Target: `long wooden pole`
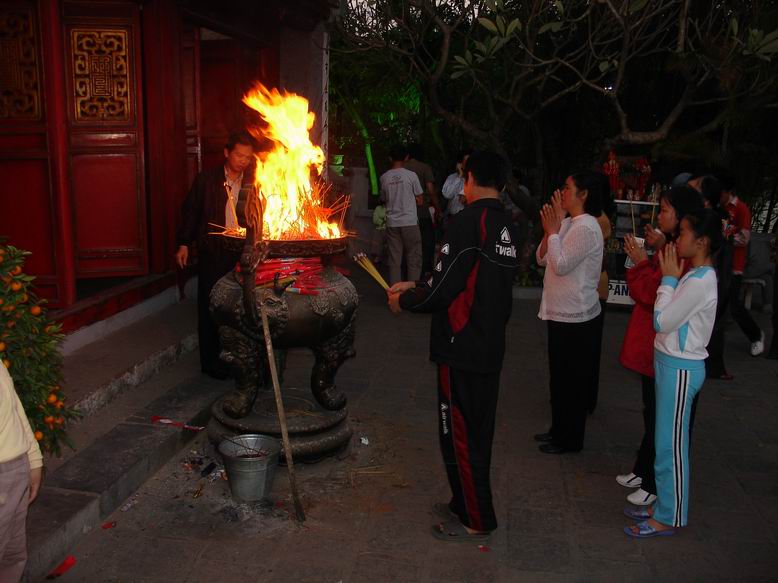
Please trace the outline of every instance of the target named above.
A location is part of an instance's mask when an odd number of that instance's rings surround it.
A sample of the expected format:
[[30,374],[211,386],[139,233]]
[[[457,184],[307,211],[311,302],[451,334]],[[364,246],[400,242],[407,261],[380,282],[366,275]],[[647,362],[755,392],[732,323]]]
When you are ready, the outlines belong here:
[[289,439],[288,431],[284,407],[281,394],[269,325],[264,301],[260,303],[260,313],[263,329],[265,342],[275,397],[286,461],[296,516],[299,522],[304,522],[306,518],[299,495],[296,483],[293,458],[291,446]]

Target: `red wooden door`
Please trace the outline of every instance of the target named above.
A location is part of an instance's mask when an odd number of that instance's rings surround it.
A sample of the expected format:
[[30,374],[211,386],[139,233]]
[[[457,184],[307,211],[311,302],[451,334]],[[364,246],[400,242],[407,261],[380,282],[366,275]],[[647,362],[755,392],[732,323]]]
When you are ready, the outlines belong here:
[[70,147],[70,172],[74,211],[76,258],[76,276],[82,278],[142,275],[148,272],[142,97],[139,5],[127,2],[83,3],[67,1],[64,5],[64,31]]

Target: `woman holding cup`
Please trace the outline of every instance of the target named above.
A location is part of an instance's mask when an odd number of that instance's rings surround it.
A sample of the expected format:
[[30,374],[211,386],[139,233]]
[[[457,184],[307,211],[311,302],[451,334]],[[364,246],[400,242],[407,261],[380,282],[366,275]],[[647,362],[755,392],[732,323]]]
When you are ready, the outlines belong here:
[[659,231],[648,225],[645,230],[645,239],[626,235],[623,248],[634,265],[627,270],[626,278],[630,295],[635,303],[626,331],[620,357],[621,365],[640,374],[642,389],[644,433],[632,472],[617,476],[616,481],[623,486],[637,489],[626,497],[629,503],[639,506],[648,506],[656,500],[656,488],[654,476],[655,436],[654,340],[656,335],[653,322],[653,310],[662,275],[657,253],[650,259],[645,246],[657,251],[677,238],[681,219],[689,213],[700,210],[703,206],[702,198],[694,189],[683,186],[671,188],[661,194],[658,219]]

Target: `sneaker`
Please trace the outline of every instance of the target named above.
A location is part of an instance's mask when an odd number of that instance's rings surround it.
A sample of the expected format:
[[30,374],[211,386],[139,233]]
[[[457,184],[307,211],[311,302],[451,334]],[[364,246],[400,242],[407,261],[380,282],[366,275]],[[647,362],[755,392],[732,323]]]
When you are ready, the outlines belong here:
[[619,484],[625,487],[632,488],[639,488],[642,484],[642,478],[633,473],[617,475],[616,480]]
[[652,504],[657,500],[657,496],[646,491],[640,488],[626,497],[628,502],[634,505],[639,506],[647,506]]
[[764,344],[765,336],[763,331],[760,331],[760,339],[752,343],[750,348],[750,352],[751,356],[757,356],[761,355],[764,351]]

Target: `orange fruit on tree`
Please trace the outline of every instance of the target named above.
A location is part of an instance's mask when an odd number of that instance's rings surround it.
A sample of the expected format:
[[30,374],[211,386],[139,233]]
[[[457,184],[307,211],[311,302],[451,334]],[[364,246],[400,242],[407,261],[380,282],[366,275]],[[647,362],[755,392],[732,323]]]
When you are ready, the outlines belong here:
[[55,420],[55,422],[57,426],[61,426],[63,425],[65,420],[64,419],[62,416],[58,416]]
[[44,437],[42,432],[40,431],[35,431],[34,434],[36,441],[41,441],[43,438]]
[[3,352],[6,348],[6,344],[4,342],[0,341],[0,352]]
[[22,271],[21,267],[17,265],[17,266],[13,268],[10,272],[13,275],[19,275]]
[[7,359],[3,359],[2,361],[7,370],[11,368],[11,361]]
[[44,422],[47,424],[49,424],[54,423],[55,419],[54,416],[50,415],[49,415],[44,418]]
[[29,297],[27,293],[25,293],[21,296],[20,303],[25,303],[28,301]]
[[40,307],[40,306],[35,305],[37,306],[32,306],[30,309],[31,314],[35,316],[36,316],[40,315],[41,311],[42,311]]
[[55,404],[58,400],[57,396],[54,394],[52,393],[48,395],[46,402],[49,404]]
[[15,292],[20,290],[22,288],[22,284],[19,282],[13,281],[10,286],[10,289]]
[[61,400],[60,400],[56,402],[56,408],[59,409],[63,409],[65,405],[63,401]]
[[6,323],[6,327],[11,328],[12,328],[15,326],[16,322],[14,320],[10,320]]

